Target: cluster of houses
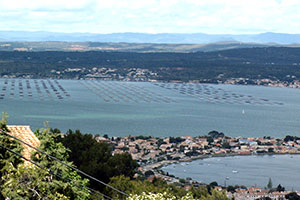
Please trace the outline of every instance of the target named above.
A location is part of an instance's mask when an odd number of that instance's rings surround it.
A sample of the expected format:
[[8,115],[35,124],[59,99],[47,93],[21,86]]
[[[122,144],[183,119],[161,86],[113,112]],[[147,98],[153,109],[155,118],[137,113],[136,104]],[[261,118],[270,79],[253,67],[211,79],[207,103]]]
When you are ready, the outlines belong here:
[[[236,189],[234,193],[228,192],[227,191],[227,195],[230,199],[241,200],[248,200],[265,199],[278,200],[282,200],[286,199],[286,195],[290,194],[292,192],[288,191],[275,191],[264,189],[263,189],[260,187],[248,187],[250,188],[240,189]],[[218,187],[215,188],[222,191],[222,188],[218,186]],[[295,193],[299,196],[300,194],[299,192],[297,193],[298,192]]]
[[300,88],[300,81],[295,78],[297,77],[288,75],[287,78],[292,80],[288,81],[284,81],[267,79],[257,79],[239,78],[235,78],[229,79],[224,82],[226,84],[232,84],[237,85],[235,84],[250,85],[259,85],[275,87],[283,87],[296,88]]
[[158,77],[158,74],[149,70],[150,69],[138,68],[126,68],[118,69],[114,68],[96,67],[89,69],[82,67],[84,68],[67,68],[61,71],[57,70],[51,70],[51,73],[56,75],[59,79],[60,77],[61,76],[66,75],[69,73],[76,74],[78,79],[79,78],[90,79],[111,80],[133,81],[151,81]]
[[253,138],[255,137],[247,138],[236,138],[224,136],[215,138],[207,136],[194,137],[190,136],[174,137],[160,138],[137,136],[129,136],[120,138],[116,137],[111,138],[97,137],[97,141],[105,141],[113,144],[113,154],[129,152],[133,158],[139,162],[141,166],[145,166],[159,163],[163,161],[189,161],[198,158],[204,158],[210,156],[241,155],[264,154],[296,154],[300,153],[300,138],[288,136],[283,139],[267,137]]

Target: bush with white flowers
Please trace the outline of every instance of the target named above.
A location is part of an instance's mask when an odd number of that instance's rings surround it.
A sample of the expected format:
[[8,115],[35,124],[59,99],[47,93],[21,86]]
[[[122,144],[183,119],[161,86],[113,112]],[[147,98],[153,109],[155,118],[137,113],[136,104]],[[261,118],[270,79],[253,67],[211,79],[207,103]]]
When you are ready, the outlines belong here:
[[188,193],[184,196],[179,199],[172,195],[167,193],[168,192],[153,194],[155,193],[146,193],[144,192],[140,195],[129,195],[131,196],[126,199],[129,200],[178,200],[197,200],[195,199],[194,199],[191,193]]

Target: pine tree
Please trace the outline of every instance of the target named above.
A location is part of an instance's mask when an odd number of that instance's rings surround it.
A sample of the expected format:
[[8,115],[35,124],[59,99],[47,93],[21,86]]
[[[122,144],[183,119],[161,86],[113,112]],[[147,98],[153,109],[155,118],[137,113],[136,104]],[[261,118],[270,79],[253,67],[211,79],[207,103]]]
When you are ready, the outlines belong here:
[[268,190],[269,189],[272,189],[273,186],[271,178],[270,177],[267,185]]

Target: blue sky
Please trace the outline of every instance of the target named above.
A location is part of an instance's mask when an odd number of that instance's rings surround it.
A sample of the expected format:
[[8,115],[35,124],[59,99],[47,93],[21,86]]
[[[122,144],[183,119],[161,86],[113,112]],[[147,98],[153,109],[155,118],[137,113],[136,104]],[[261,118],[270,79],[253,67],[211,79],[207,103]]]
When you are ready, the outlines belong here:
[[129,32],[162,33],[190,33],[233,34],[242,34],[268,32],[295,33],[300,33],[300,0],[0,0],[0,30],[52,31],[59,32],[81,32],[104,33]]

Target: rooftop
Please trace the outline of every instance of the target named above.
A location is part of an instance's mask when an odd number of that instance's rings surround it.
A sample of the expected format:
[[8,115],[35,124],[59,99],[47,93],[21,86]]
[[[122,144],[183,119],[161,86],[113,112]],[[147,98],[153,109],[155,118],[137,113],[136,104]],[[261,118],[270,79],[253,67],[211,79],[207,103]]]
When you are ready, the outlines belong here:
[[[30,126],[11,125],[7,125],[7,127],[9,131],[8,133],[13,136],[14,136],[23,141],[31,145],[32,146],[37,148],[40,144],[40,142],[39,140],[32,131],[30,127]],[[32,149],[28,146],[24,144],[22,144],[23,146],[23,150],[22,154],[25,158],[30,160],[31,156],[31,153]]]

